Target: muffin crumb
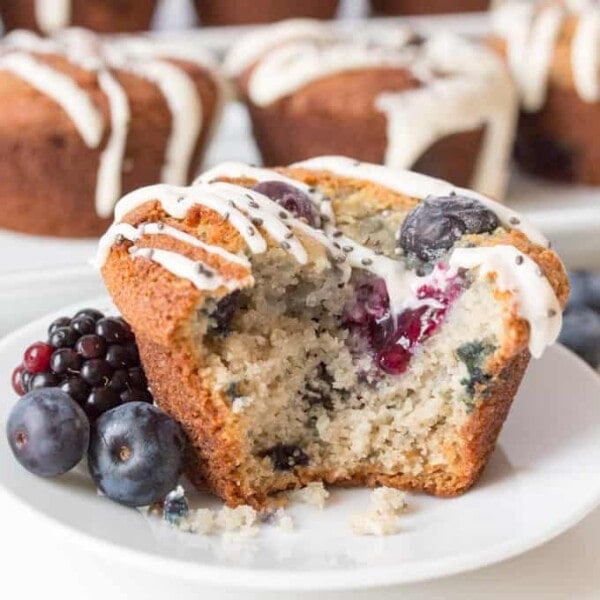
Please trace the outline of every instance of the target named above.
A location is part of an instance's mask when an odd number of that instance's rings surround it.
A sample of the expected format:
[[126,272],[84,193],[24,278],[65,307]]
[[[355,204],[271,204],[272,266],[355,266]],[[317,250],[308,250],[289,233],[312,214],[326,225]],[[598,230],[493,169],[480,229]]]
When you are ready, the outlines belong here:
[[407,509],[406,493],[387,487],[375,488],[371,494],[370,499],[371,508],[367,512],[355,515],[351,517],[350,524],[351,529],[355,535],[372,535],[379,536],[396,534],[400,531],[398,520],[399,515]]
[[324,486],[322,482],[313,482],[300,489],[292,491],[289,496],[291,500],[300,503],[311,505],[321,509],[325,507],[326,501],[330,494]]

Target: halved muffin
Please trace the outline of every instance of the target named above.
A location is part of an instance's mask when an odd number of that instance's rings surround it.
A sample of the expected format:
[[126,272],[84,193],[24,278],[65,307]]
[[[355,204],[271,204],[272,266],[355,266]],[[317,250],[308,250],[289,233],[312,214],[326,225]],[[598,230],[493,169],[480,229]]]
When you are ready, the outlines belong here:
[[563,266],[542,235],[513,212],[480,195],[431,178],[342,158],[324,157],[282,169],[260,169],[229,162],[206,173],[191,187],[151,186],[129,194],[116,207],[115,222],[100,242],[99,262],[109,293],[134,330],[155,400],[183,425],[189,440],[186,474],[197,486],[206,486],[232,505],[247,503],[264,507],[277,492],[315,481],[347,485],[385,485],[449,496],[464,492],[477,480],[491,452],[532,353],[536,358],[557,338],[569,285]]

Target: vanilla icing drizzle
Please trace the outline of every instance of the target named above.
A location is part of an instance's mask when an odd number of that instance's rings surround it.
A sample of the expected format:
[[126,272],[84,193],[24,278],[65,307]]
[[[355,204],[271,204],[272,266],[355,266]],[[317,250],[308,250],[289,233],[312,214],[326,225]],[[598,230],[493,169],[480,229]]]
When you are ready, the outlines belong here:
[[[408,69],[420,82],[419,87],[398,92],[384,92],[375,99],[375,108],[387,117],[387,145],[384,164],[396,168],[409,168],[437,141],[449,135],[485,127],[483,145],[475,169],[472,186],[485,193],[498,197],[503,195],[507,183],[508,165],[517,115],[517,98],[512,84],[500,59],[489,50],[453,35],[444,34],[433,37],[420,46],[366,43],[334,34],[332,29],[320,23],[302,20],[281,23],[260,32],[250,34],[232,50],[225,63],[226,70],[235,77],[254,64],[248,82],[248,98],[257,106],[266,106],[293,93],[313,81],[344,71],[391,68]],[[406,42],[407,37],[405,29],[398,29],[398,39]]]
[[545,104],[549,80],[556,46],[566,20],[574,14],[578,19],[575,33],[571,43],[570,58],[575,88],[581,99],[587,102],[596,102],[600,100],[600,6],[592,0],[567,0],[538,6],[533,3],[511,2],[500,6],[493,14],[493,23],[495,31],[506,40],[508,61],[517,83],[525,110],[531,112],[539,111]]
[[[128,95],[113,73],[115,69],[126,71],[150,81],[158,87],[166,102],[171,114],[171,131],[167,142],[160,178],[166,183],[181,185],[187,181],[196,145],[202,129],[203,121],[201,97],[191,76],[183,69],[169,61],[170,53],[160,57],[161,50],[171,48],[159,43],[156,45],[129,37],[107,43],[87,30],[74,29],[61,32],[53,39],[42,39],[28,32],[16,31],[6,37],[6,51],[0,57],[0,69],[9,71],[58,103],[69,116],[88,147],[98,149],[109,124],[109,134],[99,160],[95,194],[96,213],[103,218],[110,217],[115,203],[121,194],[121,180],[131,116]],[[106,123],[90,94],[79,86],[73,78],[43,62],[41,55],[58,54],[83,69],[97,73],[99,87],[108,99],[110,110],[110,124]],[[212,72],[213,66],[201,52],[194,60]],[[190,61],[189,52],[176,52],[178,56]],[[221,88],[221,82],[215,75],[215,83]]]
[[68,26],[71,20],[72,4],[71,0],[34,0],[34,15],[37,26],[42,33],[48,34]]
[[[96,264],[102,268],[114,243],[124,239],[134,243],[129,250],[131,257],[152,260],[177,276],[188,280],[200,290],[236,289],[252,285],[251,265],[245,254],[234,254],[216,245],[207,244],[187,233],[162,222],[144,223],[137,227],[121,222],[128,213],[147,202],[158,202],[166,214],[176,219],[184,219],[193,206],[203,206],[214,211],[238,231],[252,255],[267,251],[267,236],[302,265],[308,262],[307,238],[322,245],[347,281],[353,268],[362,269],[384,279],[388,292],[392,314],[399,314],[408,307],[436,301],[432,299],[416,300],[416,290],[429,281],[406,268],[404,262],[378,253],[348,237],[335,226],[334,214],[324,221],[323,229],[315,228],[296,218],[275,201],[251,189],[219,180],[219,178],[245,178],[257,181],[280,180],[302,189],[319,208],[331,204],[316,190],[303,183],[274,171],[236,163],[226,163],[208,171],[189,187],[160,184],[139,189],[121,199],[115,209],[115,221],[100,241]],[[554,342],[560,330],[561,308],[550,284],[535,263],[511,245],[469,248],[455,248],[449,256],[450,276],[460,269],[475,269],[481,278],[495,272],[497,289],[511,292],[517,314],[531,325],[529,345],[532,356],[538,357],[546,346]],[[414,173],[397,171],[340,157],[322,157],[291,166],[316,171],[329,171],[339,176],[374,182],[411,197],[422,199],[430,195],[447,196],[454,192],[475,198],[497,213],[499,218],[507,227],[519,225],[523,231],[541,236],[510,211],[479,194],[453,187],[438,180]],[[134,244],[144,235],[171,237],[246,268],[248,273],[239,279],[226,279],[204,262],[191,259],[176,252],[153,247],[138,247]]]

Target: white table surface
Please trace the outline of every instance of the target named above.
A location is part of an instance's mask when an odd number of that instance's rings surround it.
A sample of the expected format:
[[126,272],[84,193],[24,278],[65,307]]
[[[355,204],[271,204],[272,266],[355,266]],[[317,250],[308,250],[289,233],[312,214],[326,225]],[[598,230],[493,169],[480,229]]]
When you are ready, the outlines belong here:
[[[282,594],[260,594],[228,589],[218,590],[203,590],[181,583],[176,585],[150,573],[137,572],[81,549],[69,536],[56,537],[53,530],[0,493],[0,598],[51,598],[97,600],[153,600],[199,598],[282,599]],[[538,598],[579,600],[600,598],[600,510],[596,510],[575,528],[541,547],[509,561],[470,573],[428,583],[367,592],[319,595],[324,598],[384,600],[401,597],[406,599],[439,600]],[[92,269],[76,267],[64,269],[56,273],[49,272],[0,276],[0,336],[32,319],[71,303],[98,296],[104,291],[99,277]],[[296,597],[291,591],[283,595],[286,599]]]

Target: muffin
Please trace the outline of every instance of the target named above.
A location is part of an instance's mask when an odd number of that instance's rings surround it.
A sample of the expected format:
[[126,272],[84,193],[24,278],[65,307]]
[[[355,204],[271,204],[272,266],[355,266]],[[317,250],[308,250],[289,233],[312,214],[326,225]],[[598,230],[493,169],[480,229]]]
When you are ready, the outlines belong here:
[[388,15],[415,15],[455,13],[483,11],[487,10],[490,4],[490,0],[430,0],[426,1],[420,0],[371,0],[372,9],[377,13]]
[[201,24],[207,26],[242,25],[247,24],[268,23],[296,17],[301,17],[319,19],[331,19],[335,16],[340,0],[294,0],[282,2],[278,0],[194,0],[199,14]]
[[538,5],[518,3],[510,3],[502,6],[494,12],[494,28],[497,36],[491,43],[506,57],[520,91],[522,112],[519,124],[515,152],[517,162],[527,172],[545,178],[564,182],[600,185],[600,76],[600,6],[590,1],[551,1]]
[[351,37],[336,32],[333,27],[313,21],[300,20],[281,23],[247,35],[229,52],[224,69],[235,81],[241,97],[248,107],[256,140],[265,164],[285,164],[323,154],[342,154],[400,169],[409,168],[499,197],[504,193],[517,113],[516,93],[502,61],[488,48],[453,35],[443,33],[425,40],[404,28],[382,29],[374,40],[356,33]]
[[2,111],[0,130],[0,204],[0,227],[27,233],[68,237],[86,237],[100,235],[109,224],[114,204],[122,193],[158,181],[179,185],[185,185],[196,172],[211,129],[218,117],[223,87],[209,57],[201,59],[198,54],[134,38],[108,43],[85,30],[70,30],[53,39],[43,40],[28,32],[15,32],[6,37],[0,52],[0,104]]
[[77,26],[104,33],[113,32],[128,32],[148,30],[157,4],[156,0],[0,0],[0,14],[6,30],[27,29],[46,34],[71,26]]
[[231,505],[248,503],[262,509],[278,492],[316,481],[339,485],[388,486],[446,496],[459,495],[475,483],[492,450],[531,356],[538,357],[558,336],[569,283],[562,264],[543,236],[515,213],[479,194],[425,176],[339,157],[323,157],[279,169],[262,169],[235,163],[221,165],[204,174],[189,188],[153,186],[128,194],[117,204],[114,223],[101,240],[98,261],[107,287],[118,308],[133,328],[155,401],[181,423],[189,440],[185,474],[200,488],[207,487]]

